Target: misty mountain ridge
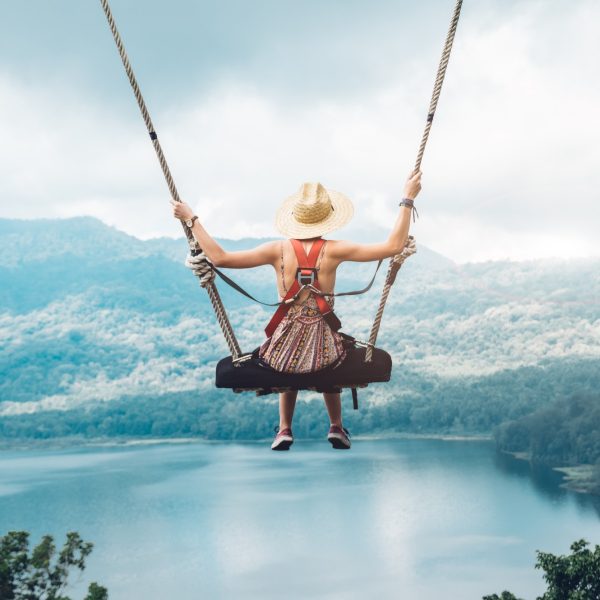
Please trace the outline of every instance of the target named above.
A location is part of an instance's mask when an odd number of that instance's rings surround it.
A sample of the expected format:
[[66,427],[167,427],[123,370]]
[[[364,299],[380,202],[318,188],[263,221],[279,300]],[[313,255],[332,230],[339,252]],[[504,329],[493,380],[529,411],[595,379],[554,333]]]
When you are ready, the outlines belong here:
[[[4,250],[0,257],[0,266],[14,267],[33,261],[45,260],[65,255],[81,257],[96,257],[103,260],[146,257],[159,255],[174,260],[182,260],[187,250],[187,240],[182,236],[178,238],[161,237],[142,240],[106,224],[93,217],[74,217],[65,219],[40,219],[32,220],[0,219],[0,241]],[[280,238],[248,238],[236,239],[216,238],[228,250],[247,249],[264,242]],[[440,268],[454,264],[451,260],[434,251],[424,247],[419,247],[420,258],[418,262],[426,262],[429,267]],[[388,234],[382,229],[378,231],[370,231],[363,241],[370,243],[386,239]],[[102,250],[102,257],[98,256],[98,249]]]
[[[205,293],[183,263],[187,251],[184,239],[139,240],[91,218],[28,221],[0,220],[0,341],[0,416],[33,414],[45,410],[67,411],[113,403],[154,402],[186,391],[208,399],[224,396],[213,388],[214,364],[228,352]],[[506,261],[460,265],[418,244],[418,252],[402,267],[388,302],[378,343],[393,355],[394,367],[392,384],[369,387],[367,402],[374,405],[399,402],[412,406],[432,406],[453,389],[459,403],[460,389],[469,389],[470,401],[482,407],[495,394],[501,407],[518,401],[517,414],[567,391],[600,385],[600,268],[600,260],[548,260],[513,263]],[[271,310],[252,303],[216,281],[244,351],[261,343]],[[366,340],[374,316],[385,271],[383,267],[371,291],[362,296],[337,299],[336,308],[346,331]],[[235,279],[268,302],[275,298],[272,268],[231,271]],[[338,290],[362,288],[371,276],[375,265],[346,263],[340,275]],[[247,248],[262,240],[222,240],[228,249]]]

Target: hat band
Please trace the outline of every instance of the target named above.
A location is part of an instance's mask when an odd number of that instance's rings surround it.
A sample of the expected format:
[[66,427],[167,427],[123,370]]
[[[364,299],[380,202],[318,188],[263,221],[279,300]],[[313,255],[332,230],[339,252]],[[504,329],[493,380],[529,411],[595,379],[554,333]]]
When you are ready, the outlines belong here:
[[333,211],[333,206],[329,203],[322,203],[318,204],[314,204],[309,206],[305,205],[296,205],[293,212],[294,217],[299,223],[306,224],[314,224],[325,220]]

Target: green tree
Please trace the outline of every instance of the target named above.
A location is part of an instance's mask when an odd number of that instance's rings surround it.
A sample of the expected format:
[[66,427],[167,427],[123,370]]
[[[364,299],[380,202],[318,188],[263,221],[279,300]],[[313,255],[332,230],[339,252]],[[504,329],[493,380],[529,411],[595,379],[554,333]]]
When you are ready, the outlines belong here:
[[[71,600],[62,593],[67,584],[70,570],[75,567],[81,571],[85,570],[85,561],[93,549],[93,543],[83,541],[77,532],[69,532],[63,548],[58,553],[52,536],[47,535],[43,537],[39,544],[30,551],[29,546],[29,533],[24,531],[13,531],[0,538],[0,599],[5,600]],[[95,583],[91,583],[85,600],[108,600],[107,590]]]
[[[537,561],[535,567],[544,571],[544,578],[548,585],[546,592],[535,600],[598,600],[600,596],[600,546],[596,545],[593,551],[587,548],[589,544],[584,538],[570,544],[571,554],[558,556],[537,550]],[[484,596],[482,600],[520,600],[510,592],[504,591],[500,596],[496,594]]]
[[95,582],[92,582],[89,586],[88,590],[88,594],[84,600],[108,600],[108,594],[107,589],[99,585]]
[[538,560],[535,567],[545,570],[544,578],[548,584],[548,589],[544,595],[536,600],[597,600],[600,596],[600,546],[596,545],[593,551],[588,548],[589,543],[582,539],[573,543],[570,547],[572,554],[564,556],[556,556],[550,553],[538,552]]

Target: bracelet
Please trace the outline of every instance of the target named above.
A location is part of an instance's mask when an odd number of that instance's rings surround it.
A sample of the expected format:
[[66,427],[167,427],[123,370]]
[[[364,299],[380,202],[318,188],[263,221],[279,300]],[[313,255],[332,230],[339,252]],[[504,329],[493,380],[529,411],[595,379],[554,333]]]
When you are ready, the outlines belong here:
[[413,209],[412,215],[413,217],[413,222],[415,222],[417,216],[418,217],[419,217],[418,212],[415,206],[414,205],[414,200],[412,199],[407,198],[403,198],[399,204],[400,207],[405,206],[409,208]]

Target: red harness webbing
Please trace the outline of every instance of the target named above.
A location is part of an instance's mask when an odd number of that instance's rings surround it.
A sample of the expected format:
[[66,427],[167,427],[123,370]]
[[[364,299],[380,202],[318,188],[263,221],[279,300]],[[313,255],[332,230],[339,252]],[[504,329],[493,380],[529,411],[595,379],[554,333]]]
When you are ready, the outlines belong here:
[[[318,280],[318,271],[316,267],[318,257],[325,240],[321,239],[315,241],[312,245],[308,255],[308,257],[301,242],[296,239],[290,239],[295,252],[298,264],[296,277],[283,300],[284,302],[294,297],[301,289],[301,282],[304,281],[303,285],[311,285],[318,290],[321,290]],[[271,337],[277,327],[290,308],[291,303],[285,303],[280,305],[269,322],[265,329],[266,337]],[[332,311],[330,306],[323,296],[315,294],[311,291],[310,293],[314,295],[320,312],[324,316]]]

